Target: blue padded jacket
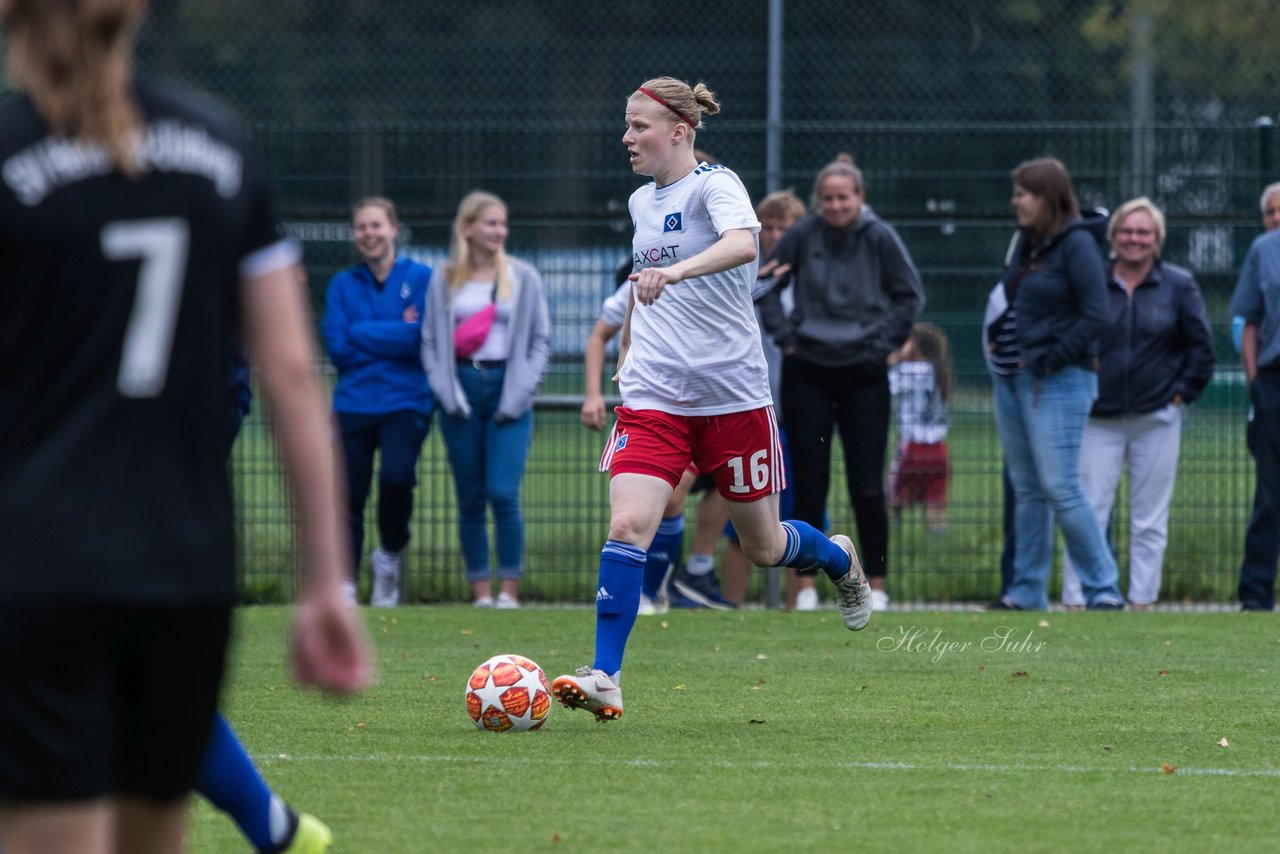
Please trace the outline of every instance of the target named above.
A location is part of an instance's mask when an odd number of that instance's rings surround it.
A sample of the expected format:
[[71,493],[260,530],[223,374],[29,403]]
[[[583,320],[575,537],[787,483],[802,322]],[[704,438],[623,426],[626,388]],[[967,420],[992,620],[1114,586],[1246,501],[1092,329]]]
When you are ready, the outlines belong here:
[[[378,284],[368,266],[362,263],[337,273],[329,282],[322,331],[330,357],[339,374],[334,394],[334,411],[346,413],[375,414],[412,410],[431,416],[435,403],[420,360],[421,325],[431,268],[403,257],[396,261],[384,283]],[[408,308],[413,307],[418,320],[404,320]]]

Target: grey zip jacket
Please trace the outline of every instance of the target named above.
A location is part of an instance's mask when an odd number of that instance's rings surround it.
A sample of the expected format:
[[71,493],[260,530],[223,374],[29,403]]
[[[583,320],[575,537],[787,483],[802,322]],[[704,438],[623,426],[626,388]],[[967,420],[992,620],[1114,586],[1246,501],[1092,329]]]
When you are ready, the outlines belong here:
[[[498,421],[514,420],[530,409],[538,387],[547,369],[551,344],[549,312],[543,292],[540,276],[532,265],[513,258],[509,258],[514,308],[508,330],[508,348],[505,374],[496,417]],[[471,415],[471,407],[458,378],[448,284],[442,263],[434,270],[429,284],[422,333],[422,361],[438,405],[447,416],[465,418]]]

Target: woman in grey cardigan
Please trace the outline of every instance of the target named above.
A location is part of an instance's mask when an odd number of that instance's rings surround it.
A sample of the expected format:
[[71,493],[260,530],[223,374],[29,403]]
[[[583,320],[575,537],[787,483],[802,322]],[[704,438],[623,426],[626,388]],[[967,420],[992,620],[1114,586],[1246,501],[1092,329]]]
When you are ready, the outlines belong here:
[[[449,262],[433,272],[423,326],[422,359],[441,414],[441,428],[454,478],[457,496],[461,545],[476,607],[518,608],[518,586],[523,573],[524,524],[520,504],[520,486],[532,437],[532,402],[547,365],[550,347],[550,320],[540,278],[533,266],[507,256],[504,249],[508,232],[506,203],[494,195],[476,191],[462,199],[455,219]],[[500,587],[497,597],[492,594],[485,507],[493,507]]]

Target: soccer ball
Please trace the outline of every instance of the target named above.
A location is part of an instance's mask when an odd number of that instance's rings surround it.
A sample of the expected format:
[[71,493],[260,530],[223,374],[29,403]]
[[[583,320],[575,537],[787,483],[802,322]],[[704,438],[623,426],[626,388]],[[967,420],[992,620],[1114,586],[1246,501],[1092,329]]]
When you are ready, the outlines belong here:
[[542,726],[550,712],[551,698],[549,682],[542,668],[526,657],[514,654],[501,654],[488,659],[476,668],[468,681],[466,692],[466,703],[468,714],[478,729],[496,732],[536,730]]

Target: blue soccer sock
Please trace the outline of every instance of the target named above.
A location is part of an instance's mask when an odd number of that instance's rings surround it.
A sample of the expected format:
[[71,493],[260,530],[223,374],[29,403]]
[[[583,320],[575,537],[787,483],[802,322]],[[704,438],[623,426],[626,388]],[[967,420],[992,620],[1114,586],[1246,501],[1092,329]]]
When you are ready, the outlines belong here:
[[216,717],[200,773],[197,790],[217,808],[229,814],[254,848],[260,851],[280,850],[282,844],[290,841],[298,819],[283,801],[271,791],[223,716],[219,713]]
[[802,570],[822,569],[834,581],[838,581],[850,571],[850,559],[847,553],[819,531],[807,523],[796,520],[789,520],[781,523],[787,537],[786,548],[781,565]]
[[633,545],[614,540],[608,540],[601,551],[596,602],[597,612],[596,643],[594,667],[612,676],[620,670],[627,640],[637,616],[643,573],[646,561],[645,551]]
[[663,518],[647,553],[643,576],[642,593],[652,600],[656,597],[670,566],[679,564],[682,549],[685,526],[683,513],[678,515]]

